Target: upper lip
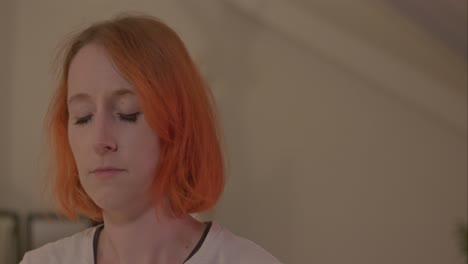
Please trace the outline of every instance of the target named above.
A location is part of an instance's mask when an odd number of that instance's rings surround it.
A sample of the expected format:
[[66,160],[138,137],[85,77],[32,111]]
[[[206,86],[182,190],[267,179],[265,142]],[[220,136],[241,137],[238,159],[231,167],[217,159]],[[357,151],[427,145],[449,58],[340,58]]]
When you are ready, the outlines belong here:
[[116,170],[120,171],[123,170],[123,169],[115,167],[109,166],[102,166],[104,167],[99,167],[91,171],[91,173],[93,173],[103,171],[111,171]]

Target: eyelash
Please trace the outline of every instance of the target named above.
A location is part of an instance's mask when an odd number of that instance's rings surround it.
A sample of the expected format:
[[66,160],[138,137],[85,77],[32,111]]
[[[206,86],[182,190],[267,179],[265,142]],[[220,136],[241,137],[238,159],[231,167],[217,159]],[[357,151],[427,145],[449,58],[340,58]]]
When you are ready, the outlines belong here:
[[[137,113],[130,114],[124,115],[126,114],[118,114],[119,118],[122,122],[134,123],[137,121],[138,117],[141,113],[142,112],[135,112]],[[93,115],[89,115],[81,118],[78,118],[74,125],[83,125],[89,122],[92,116]]]

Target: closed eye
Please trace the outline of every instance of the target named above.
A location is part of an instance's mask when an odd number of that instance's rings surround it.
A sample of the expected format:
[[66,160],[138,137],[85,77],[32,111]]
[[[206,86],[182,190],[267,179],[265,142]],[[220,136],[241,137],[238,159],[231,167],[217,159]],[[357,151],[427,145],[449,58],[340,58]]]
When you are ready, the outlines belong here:
[[73,124],[76,125],[83,125],[87,123],[88,123],[91,118],[92,115],[89,115],[84,117],[78,118],[77,117],[77,121]]
[[135,112],[137,113],[130,114],[124,115],[126,114],[119,114],[119,116],[120,120],[124,122],[128,122],[133,123],[137,121],[138,117],[141,113],[142,112]]
[[[141,113],[142,112],[135,112],[137,113],[129,114],[118,114],[119,118],[122,122],[135,123],[138,119],[138,118]],[[74,125],[83,125],[88,123],[91,119],[92,115],[88,115],[88,116],[77,118],[76,123],[75,121]]]

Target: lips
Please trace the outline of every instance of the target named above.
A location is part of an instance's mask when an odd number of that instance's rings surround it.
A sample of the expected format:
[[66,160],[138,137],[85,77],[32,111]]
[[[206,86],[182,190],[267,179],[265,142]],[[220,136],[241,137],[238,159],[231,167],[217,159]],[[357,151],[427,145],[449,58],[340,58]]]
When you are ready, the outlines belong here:
[[122,171],[125,169],[122,169],[114,167],[100,167],[98,168],[94,169],[96,170],[91,171],[91,173],[100,173],[105,172]]
[[114,167],[99,167],[91,172],[91,173],[100,178],[109,178],[115,176],[115,175],[124,171],[126,170]]

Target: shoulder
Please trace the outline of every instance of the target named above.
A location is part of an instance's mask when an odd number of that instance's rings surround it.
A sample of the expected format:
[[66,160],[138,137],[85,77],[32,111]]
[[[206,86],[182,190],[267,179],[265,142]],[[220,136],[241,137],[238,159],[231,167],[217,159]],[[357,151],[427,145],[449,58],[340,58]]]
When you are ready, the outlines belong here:
[[92,227],[68,237],[44,245],[36,249],[30,251],[25,254],[20,264],[26,264],[35,263],[39,264],[46,263],[50,264],[69,263],[92,264],[92,240],[96,227]]
[[238,258],[241,263],[253,263],[264,264],[268,263],[275,264],[279,264],[280,262],[262,247],[254,242],[250,240],[243,237],[237,235],[225,228],[221,227],[221,245],[223,246],[220,251],[234,259]]
[[219,263],[223,264],[244,263],[269,264],[280,264],[280,261],[274,257],[261,246],[250,240],[237,235],[225,228],[215,221],[214,220],[210,231],[199,253],[200,254],[195,262],[187,262],[187,264],[192,263]]

